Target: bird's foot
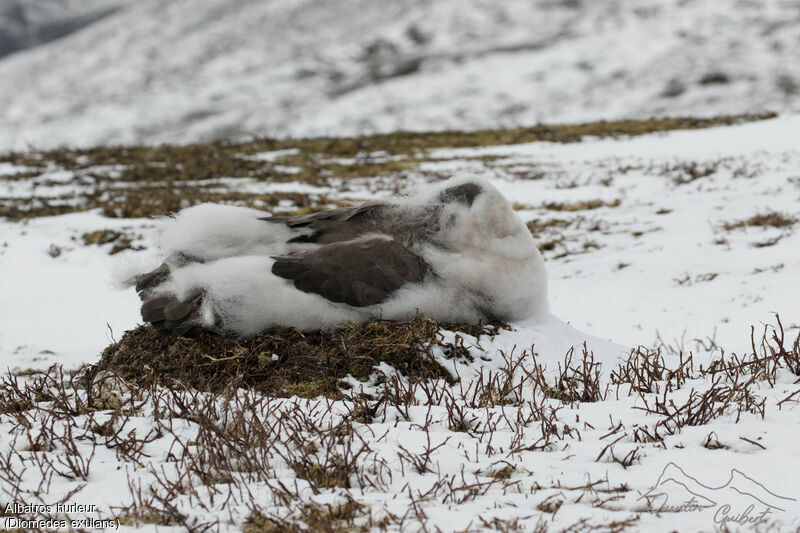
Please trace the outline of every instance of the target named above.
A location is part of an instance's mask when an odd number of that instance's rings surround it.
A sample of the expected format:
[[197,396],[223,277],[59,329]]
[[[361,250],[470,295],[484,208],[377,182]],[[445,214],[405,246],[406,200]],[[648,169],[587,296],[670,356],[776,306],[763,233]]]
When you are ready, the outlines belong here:
[[145,300],[145,294],[165,281],[169,278],[171,272],[169,267],[166,263],[162,263],[159,267],[150,272],[135,277],[135,289],[141,300]]
[[150,323],[160,334],[171,336],[191,336],[202,330],[202,320],[201,309],[204,293],[201,289],[194,289],[182,300],[171,294],[161,294],[145,299],[141,308],[141,312],[143,320]]

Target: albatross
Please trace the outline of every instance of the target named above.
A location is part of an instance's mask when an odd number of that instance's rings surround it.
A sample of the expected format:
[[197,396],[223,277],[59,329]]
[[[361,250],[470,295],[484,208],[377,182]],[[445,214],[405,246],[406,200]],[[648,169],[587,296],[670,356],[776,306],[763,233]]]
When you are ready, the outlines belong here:
[[378,319],[404,320],[420,314],[438,321],[478,323],[494,320],[510,321],[548,316],[547,279],[544,261],[528,229],[507,200],[492,184],[481,180],[452,179],[429,187],[414,196],[294,216],[271,216],[265,212],[248,208],[203,203],[183,210],[163,224],[158,245],[165,258],[159,268],[135,277],[136,287],[142,301],[142,318],[164,335],[186,335],[199,328],[242,338],[276,327],[293,327],[304,330],[329,328],[345,322]]

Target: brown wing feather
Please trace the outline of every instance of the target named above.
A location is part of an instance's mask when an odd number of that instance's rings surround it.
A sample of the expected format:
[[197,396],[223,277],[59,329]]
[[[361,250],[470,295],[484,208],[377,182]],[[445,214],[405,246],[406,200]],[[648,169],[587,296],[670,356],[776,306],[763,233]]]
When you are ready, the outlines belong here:
[[438,210],[440,206],[404,207],[380,203],[372,203],[356,207],[333,209],[312,214],[288,217],[266,217],[261,219],[273,223],[282,223],[303,233],[287,241],[291,243],[314,243],[324,245],[355,240],[369,233],[380,233],[392,236],[402,242],[412,242],[425,239],[438,231]]
[[307,215],[284,217],[266,217],[261,219],[268,222],[285,224],[292,229],[302,230],[304,233],[290,240],[289,243],[309,243],[328,244],[356,239],[365,233],[377,231],[384,221],[384,215],[390,207],[386,204],[375,203],[357,207],[332,209]]
[[203,293],[196,289],[182,301],[172,295],[159,295],[145,299],[141,308],[141,312],[143,320],[152,324],[155,329],[164,335],[184,336],[189,335],[200,329],[198,325]]
[[293,281],[296,288],[304,292],[318,294],[333,302],[344,303],[356,307],[364,307],[383,302],[394,292],[407,283],[423,281],[428,268],[427,264],[418,256],[394,240],[375,238],[360,241],[344,242],[325,245],[306,255],[277,257],[272,269],[273,274]]

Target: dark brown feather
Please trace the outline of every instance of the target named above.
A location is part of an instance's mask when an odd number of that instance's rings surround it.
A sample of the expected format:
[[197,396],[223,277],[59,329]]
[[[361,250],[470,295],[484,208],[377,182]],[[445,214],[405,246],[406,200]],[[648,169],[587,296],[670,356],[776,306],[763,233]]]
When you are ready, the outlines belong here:
[[366,240],[328,244],[302,256],[296,255],[277,258],[272,268],[273,274],[293,281],[296,288],[304,292],[318,294],[333,302],[344,303],[356,307],[364,307],[383,302],[394,292],[407,283],[423,281],[428,269],[427,264],[418,256],[404,246],[393,240],[375,238]]
[[330,244],[351,241],[369,233],[382,233],[395,237],[403,243],[423,238],[438,231],[438,206],[408,207],[406,213],[400,213],[401,207],[379,203],[373,203],[355,207],[333,209],[312,214],[286,217],[265,217],[260,219],[272,223],[281,223],[302,233],[287,242],[292,243],[305,243]]
[[166,263],[162,263],[159,267],[148,273],[137,276],[135,280],[136,282],[135,289],[140,296],[146,291],[164,282],[170,276],[170,268]]
[[194,290],[182,301],[172,295],[161,295],[150,298],[146,298],[141,308],[141,312],[143,320],[152,324],[154,328],[164,335],[183,336],[193,333],[197,328],[203,293],[199,290]]
[[440,200],[445,203],[454,202],[458,202],[470,206],[472,205],[475,199],[482,191],[481,186],[472,182],[448,188],[442,191],[439,196]]

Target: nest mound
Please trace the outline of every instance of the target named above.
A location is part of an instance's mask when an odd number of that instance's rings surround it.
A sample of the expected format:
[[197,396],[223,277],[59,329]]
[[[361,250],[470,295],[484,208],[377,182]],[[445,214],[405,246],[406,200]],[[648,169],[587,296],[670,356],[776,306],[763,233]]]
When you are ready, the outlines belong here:
[[125,333],[120,341],[107,347],[102,354],[100,361],[89,369],[87,377],[92,378],[105,370],[132,384],[171,386],[178,384],[201,391],[218,392],[242,387],[277,396],[326,397],[340,399],[347,395],[341,390],[351,386],[345,379],[348,375],[365,382],[374,373],[376,365],[385,362],[411,379],[444,379],[453,383],[452,374],[434,359],[432,350],[439,346],[447,358],[472,358],[457,334],[454,342],[444,342],[443,330],[455,331],[474,336],[495,335],[505,324],[479,325],[443,325],[422,316],[404,322],[382,321],[348,324],[331,330],[315,331],[300,331],[290,328],[268,331],[248,339],[237,339],[204,332],[192,337],[164,337],[148,326],[141,326]]

